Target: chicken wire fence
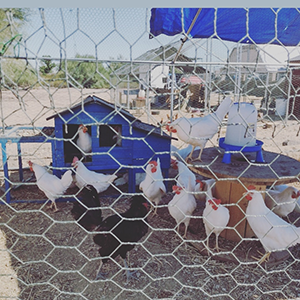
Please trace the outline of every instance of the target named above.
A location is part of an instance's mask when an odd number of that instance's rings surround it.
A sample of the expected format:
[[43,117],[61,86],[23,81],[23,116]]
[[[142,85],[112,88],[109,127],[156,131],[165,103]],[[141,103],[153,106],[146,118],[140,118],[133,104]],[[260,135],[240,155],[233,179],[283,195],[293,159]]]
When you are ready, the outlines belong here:
[[[299,48],[281,45],[229,42],[221,39],[216,31],[207,39],[192,39],[188,35],[154,36],[150,29],[151,8],[105,9],[100,8],[60,9],[42,9],[2,9],[0,22],[1,50],[1,138],[0,275],[0,294],[3,299],[144,299],[293,299],[300,297],[299,284],[298,208],[299,113]],[[202,136],[205,146],[201,161],[197,160],[197,147],[191,161],[187,158],[191,150],[187,140],[179,137],[180,131],[191,132],[194,118],[207,117],[218,110],[228,97],[233,101],[217,123],[217,130],[210,136]],[[56,201],[58,212],[49,209],[46,195],[37,185],[40,176],[29,169],[28,161],[45,167],[59,179],[67,170],[72,170],[74,181]],[[221,162],[225,151],[220,144],[229,127],[245,123],[251,141],[262,140],[264,157],[257,163],[254,150],[244,152],[246,146],[228,149],[230,163]],[[97,208],[97,197],[75,182],[88,180],[74,168],[74,156],[91,170],[116,176],[99,194],[101,214]],[[127,213],[133,196],[147,194],[148,185],[164,182],[162,197],[158,201],[157,215],[153,211],[140,215]],[[276,187],[283,190],[291,185],[296,196],[284,199],[293,207],[283,219],[275,218],[261,203],[261,196],[274,201]],[[106,274],[95,279],[100,262],[98,247],[93,238],[100,230],[110,233],[117,245],[105,258],[111,258],[104,266]],[[233,103],[248,103],[258,116],[250,126],[245,116],[230,123],[228,112]],[[83,150],[78,144],[80,124],[85,126],[92,139],[92,149]],[[123,276],[127,268],[120,256],[115,257],[122,245],[134,247],[127,254],[126,262],[137,278],[130,280]],[[96,205],[83,202],[82,211],[91,206],[86,214],[74,220],[74,205],[86,199],[96,199]],[[148,164],[156,169],[159,156],[164,178],[151,175],[142,188],[140,184],[149,173]],[[219,238],[219,252],[213,249],[216,242],[213,234],[208,238],[206,228],[209,224],[214,230],[225,227]],[[267,262],[258,261],[266,250],[262,245],[270,237],[272,254]],[[177,227],[176,218],[180,213],[189,229],[184,238],[184,227]],[[111,227],[99,220],[113,215],[118,219]],[[171,213],[170,204],[176,198],[184,206],[175,205],[177,212]],[[84,222],[91,223],[96,213],[98,225],[91,228],[83,226]],[[175,163],[171,158],[189,167],[193,175],[183,167],[176,170]],[[247,204],[259,201],[248,212],[253,219],[246,218]],[[128,219],[139,222],[134,229],[125,224]],[[136,228],[141,229],[147,223],[148,233],[135,232]],[[221,224],[230,209],[230,223]],[[199,126],[209,132],[212,126],[207,123]],[[137,162],[128,161],[136,149]],[[45,184],[51,188],[55,185],[52,177]],[[125,227],[122,234],[114,232],[118,226]],[[179,118],[188,119],[186,126],[180,125]],[[177,122],[177,134],[169,130]],[[192,175],[193,184],[184,183]],[[249,188],[251,201],[244,194]],[[133,238],[127,237],[128,232],[133,233]],[[281,243],[286,236],[289,243]],[[251,184],[257,188],[253,193]],[[221,223],[214,225],[217,218]]]

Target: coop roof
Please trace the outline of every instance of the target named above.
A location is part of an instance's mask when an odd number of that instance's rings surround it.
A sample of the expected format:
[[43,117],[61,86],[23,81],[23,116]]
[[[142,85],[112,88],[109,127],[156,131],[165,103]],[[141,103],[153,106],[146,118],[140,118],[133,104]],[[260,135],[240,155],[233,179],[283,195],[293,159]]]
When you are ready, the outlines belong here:
[[[118,113],[120,113],[130,120],[128,121],[132,122],[132,127],[146,132],[150,132],[154,134],[163,138],[169,139],[173,139],[177,140],[177,139],[168,135],[159,128],[151,124],[145,123],[138,119],[134,117],[131,113],[124,109],[112,103],[106,101],[93,95],[94,96],[88,96],[83,102],[83,106],[89,105],[91,103],[95,103],[101,106],[105,106],[111,109],[112,110],[118,109]],[[71,113],[72,115],[73,110],[82,106],[81,102],[77,104],[68,109],[51,116],[45,119],[47,120],[58,117],[60,115]]]

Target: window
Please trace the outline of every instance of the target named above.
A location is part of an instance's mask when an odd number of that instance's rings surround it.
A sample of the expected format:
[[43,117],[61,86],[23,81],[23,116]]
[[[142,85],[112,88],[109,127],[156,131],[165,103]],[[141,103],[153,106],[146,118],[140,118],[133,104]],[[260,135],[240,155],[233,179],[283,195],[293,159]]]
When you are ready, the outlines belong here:
[[99,141],[99,146],[102,147],[113,147],[111,146],[121,147],[122,145],[122,125],[100,125],[99,128],[99,134],[100,132]]

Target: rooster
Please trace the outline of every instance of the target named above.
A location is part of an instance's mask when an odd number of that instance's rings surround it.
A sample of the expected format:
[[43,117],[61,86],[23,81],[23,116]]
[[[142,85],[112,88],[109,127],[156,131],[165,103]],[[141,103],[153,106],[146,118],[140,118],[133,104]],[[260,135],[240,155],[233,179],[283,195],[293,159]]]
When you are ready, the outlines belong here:
[[190,191],[193,192],[195,188],[196,182],[196,177],[194,173],[187,167],[186,163],[184,163],[180,161],[175,160],[171,160],[171,167],[176,170],[178,170],[178,176],[177,181],[181,187],[182,187],[186,189],[190,183]]
[[226,97],[222,102],[214,113],[211,113],[203,117],[193,118],[188,119],[184,117],[179,118],[166,126],[166,129],[171,132],[176,133],[179,139],[188,144],[192,145],[192,150],[187,158],[187,159],[191,159],[196,146],[199,146],[201,149],[199,155],[197,159],[201,161],[201,156],[204,148],[208,140],[212,138],[218,131],[223,119],[228,111],[231,104],[231,100],[230,97]]
[[140,183],[139,188],[147,198],[150,201],[155,204],[154,215],[158,214],[157,213],[157,207],[160,202],[162,197],[166,192],[166,188],[163,182],[163,178],[161,169],[160,164],[160,160],[158,157],[157,161],[150,161],[147,166],[146,169],[146,176],[144,180]]
[[297,203],[297,199],[300,195],[300,191],[295,188],[291,186],[287,186],[286,188],[281,191],[275,190],[269,190],[265,197],[265,202],[268,208],[281,217],[287,217],[295,208]]
[[177,231],[179,235],[179,228],[181,223],[184,223],[185,227],[185,231],[183,237],[184,238],[186,238],[188,226],[189,226],[191,216],[196,208],[197,204],[193,194],[190,192],[193,192],[193,188],[191,184],[190,184],[184,189],[179,186],[173,186],[173,190],[175,194],[173,198],[168,204],[168,209],[170,214],[175,220],[177,224]]
[[247,206],[246,213],[247,220],[253,231],[262,244],[266,252],[266,254],[260,259],[260,263],[268,259],[272,251],[280,251],[285,250],[290,247],[295,245],[300,242],[300,229],[293,225],[285,221],[273,212],[266,206],[263,198],[260,192],[253,190],[256,188],[253,186],[248,186],[248,192],[244,193],[246,199],[249,201]]
[[206,201],[208,196],[211,197],[208,199],[212,199],[214,197],[215,191],[215,184],[216,180],[214,179],[208,179],[206,180],[196,180],[195,191],[195,198],[200,201]]
[[114,259],[115,258],[120,255],[123,259],[126,270],[127,281],[133,277],[134,272],[130,272],[126,260],[127,252],[133,249],[135,245],[148,231],[148,226],[146,217],[149,211],[149,202],[141,195],[136,195],[132,197],[130,208],[125,213],[112,215],[108,217],[98,226],[97,231],[101,232],[93,237],[94,242],[100,247],[99,251],[100,257],[103,257],[98,270],[96,280],[101,278],[105,280],[105,273],[101,272],[103,264],[108,261],[108,256]]
[[37,181],[37,185],[40,190],[44,192],[46,196],[51,202],[50,208],[54,208],[54,212],[59,211],[55,202],[56,199],[62,196],[72,183],[73,179],[71,169],[65,172],[60,179],[56,176],[47,172],[45,168],[35,163],[28,161],[29,169],[34,172]]
[[78,129],[78,138],[76,142],[77,146],[79,147],[81,151],[84,156],[92,151],[92,139],[88,132],[88,131],[87,127],[81,124]]
[[211,195],[209,191],[209,196],[207,197],[206,204],[205,208],[203,212],[203,219],[205,230],[207,237],[207,248],[210,249],[209,246],[209,238],[212,233],[215,233],[216,241],[216,249],[219,253],[218,238],[220,234],[226,227],[229,221],[230,215],[229,210],[225,206],[221,205],[221,200],[219,199],[211,198],[210,200]]
[[81,194],[82,198],[73,203],[73,207],[71,211],[72,215],[77,222],[88,231],[93,231],[97,226],[101,224],[102,220],[102,212],[100,206],[99,196],[96,189],[91,185],[87,185],[82,189]]
[[116,175],[107,175],[88,170],[82,162],[75,156],[73,159],[72,166],[76,169],[76,173],[75,177],[76,181],[76,185],[81,189],[82,188],[88,184],[93,185],[94,187],[97,191],[97,193],[100,193],[106,190],[107,190],[110,185],[117,177]]

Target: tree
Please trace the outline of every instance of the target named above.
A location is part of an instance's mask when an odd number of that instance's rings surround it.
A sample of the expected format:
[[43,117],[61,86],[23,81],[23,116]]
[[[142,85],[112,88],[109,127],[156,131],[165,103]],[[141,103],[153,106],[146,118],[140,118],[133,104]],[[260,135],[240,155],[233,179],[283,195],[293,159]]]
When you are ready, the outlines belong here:
[[94,61],[95,57],[91,55],[82,55],[76,54],[75,58],[79,58],[83,61],[70,61],[72,60],[67,61],[67,67],[63,61],[61,68],[63,77],[67,78],[72,81],[73,79],[75,84],[78,83],[85,88],[105,88],[109,87],[108,79],[109,77],[108,71],[105,69],[102,63],[96,62]]
[[[42,59],[41,61],[43,65],[40,68],[41,73],[44,75],[51,73],[51,72],[56,66],[57,65],[50,60],[48,59]],[[49,55],[45,55],[42,57],[52,57]]]
[[21,28],[28,19],[31,13],[30,9],[26,8],[3,8],[1,9],[0,10],[0,42],[4,42],[8,39],[11,38],[15,29],[17,30]]
[[[13,54],[13,46],[22,38],[21,32],[21,28],[28,19],[30,15],[31,10],[27,8],[2,8],[0,11],[0,51],[2,55]],[[34,70],[28,63],[22,60],[14,60],[2,58],[1,61],[1,69],[3,76],[0,81],[0,89],[2,85],[7,86],[12,86],[27,87],[35,84],[38,80]]]

